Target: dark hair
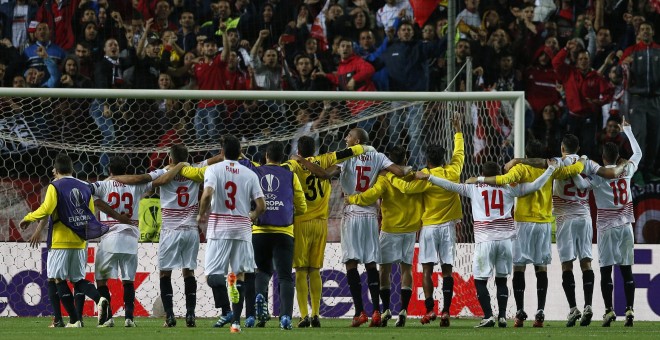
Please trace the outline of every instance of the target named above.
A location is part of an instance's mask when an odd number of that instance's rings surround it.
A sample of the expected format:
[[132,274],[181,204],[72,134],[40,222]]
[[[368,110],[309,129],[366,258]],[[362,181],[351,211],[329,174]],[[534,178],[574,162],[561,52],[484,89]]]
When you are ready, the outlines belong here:
[[544,146],[542,142],[538,140],[532,140],[527,143],[525,150],[526,156],[529,158],[544,158],[545,151],[544,150]]
[[579,148],[579,140],[576,135],[570,134],[566,134],[562,140],[562,145],[567,153],[573,154],[577,152]]
[[349,42],[352,48],[353,42],[351,39],[352,38],[342,36],[339,41],[339,45],[340,44],[345,41],[345,42]]
[[392,147],[388,153],[388,158],[393,162],[398,165],[405,165],[406,160],[409,158],[409,152],[402,146],[397,145],[397,146]]
[[496,176],[501,174],[501,169],[500,165],[495,162],[491,161],[489,161],[482,164],[482,175],[485,176]]
[[241,148],[240,141],[235,137],[231,135],[226,135],[223,139],[222,147],[224,151],[224,155],[225,159],[232,160],[238,160],[241,152]]
[[278,141],[272,141],[267,144],[266,151],[266,155],[267,159],[273,162],[277,163],[281,163],[285,161],[284,144]]
[[188,160],[188,156],[189,156],[187,147],[185,145],[181,144],[178,144],[171,146],[170,150],[169,155],[175,163],[184,162]]
[[111,175],[125,175],[127,170],[128,164],[127,160],[123,157],[119,156],[113,156],[115,157],[111,157],[109,163],[109,167]]
[[301,136],[298,140],[298,151],[301,156],[307,158],[305,157],[310,157],[314,155],[315,149],[315,141],[312,137],[308,136]]
[[617,160],[619,157],[619,149],[616,143],[608,142],[603,146],[603,150],[602,155],[603,160],[610,164],[615,164]]
[[446,152],[445,148],[438,144],[428,145],[427,149],[426,154],[429,165],[435,167],[439,166],[443,166],[445,162],[445,156]]
[[369,135],[367,131],[361,128],[354,128],[353,131],[355,131],[355,132],[360,144],[368,144],[369,142]]
[[54,167],[58,174],[72,174],[73,172],[73,163],[71,158],[65,153],[61,153],[56,156]]
[[612,121],[616,122],[617,124],[621,124],[622,122],[622,120],[620,116],[611,115],[608,119],[607,118],[606,124]]

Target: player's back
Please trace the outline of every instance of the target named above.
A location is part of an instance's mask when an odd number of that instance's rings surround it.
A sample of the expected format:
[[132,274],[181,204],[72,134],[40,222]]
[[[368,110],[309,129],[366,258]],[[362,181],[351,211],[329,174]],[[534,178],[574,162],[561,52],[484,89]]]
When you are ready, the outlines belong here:
[[190,229],[197,228],[196,218],[199,210],[199,204],[198,200],[200,184],[193,181],[178,174],[172,181],[160,187],[160,201],[162,216],[162,229],[167,230]]
[[204,176],[204,187],[212,187],[214,191],[211,201],[211,207],[208,225],[207,237],[218,239],[238,239],[249,240],[251,236],[251,228],[252,224],[249,215],[252,200],[257,197],[263,197],[258,178],[255,173],[237,161],[227,160],[207,167]]
[[634,163],[628,163],[619,177],[612,179],[605,179],[599,176],[595,175],[591,177],[597,209],[597,229],[603,230],[635,222],[634,218],[631,187],[631,178],[637,168]]
[[[589,189],[579,189],[572,178],[567,179],[555,179],[553,185],[553,212],[558,221],[567,217],[576,216],[590,216],[589,201]],[[579,161],[579,156],[575,154],[566,155],[563,159],[558,159],[564,166],[568,166],[574,164]],[[583,173],[588,175],[592,172],[590,164],[594,162],[588,162]]]
[[[286,163],[289,167],[299,178],[307,203],[307,211],[302,215],[295,216],[295,221],[300,222],[315,219],[328,219],[328,208],[331,191],[331,180],[319,178],[299,163],[294,161],[290,161]],[[336,157],[332,153],[306,158],[311,162],[325,169],[335,164]]]
[[473,215],[475,240],[476,243],[513,238],[516,234],[514,222],[511,213],[514,203],[514,196],[511,189],[508,185],[500,186],[495,186],[487,184],[467,185],[468,194],[471,199],[471,206]]
[[[139,201],[146,192],[151,189],[151,183],[136,185],[129,185],[121,183],[111,179],[93,183],[91,186],[94,196],[104,200],[113,210],[130,218],[137,225],[139,205]],[[110,230],[102,237],[102,241],[113,237],[118,239],[113,245],[106,243],[105,251],[122,253],[123,252],[129,253],[134,252],[133,241],[135,237],[135,247],[139,235],[139,231],[137,227],[121,223],[103,212],[99,212],[99,221],[110,226]],[[123,244],[130,240],[131,244]],[[126,235],[129,239],[121,237]]]
[[420,230],[421,226],[421,221],[423,210],[423,194],[403,194],[388,180],[386,176],[379,176],[376,183],[382,183],[385,187],[382,197],[381,207],[382,219],[382,230],[388,232],[411,232]]
[[[345,194],[350,195],[364,192],[373,186],[380,171],[388,167],[394,163],[385,156],[385,155],[379,152],[368,152],[356,157],[348,159],[341,163],[342,168],[340,178],[340,183]],[[364,207],[353,205],[349,205],[346,209],[353,210],[360,212],[376,213],[376,209],[375,205]]]
[[342,169],[340,177],[340,183],[345,194],[349,195],[363,192],[372,187],[375,182],[380,171],[388,167],[393,164],[385,155],[379,152],[368,152],[356,157],[348,159],[341,163]]

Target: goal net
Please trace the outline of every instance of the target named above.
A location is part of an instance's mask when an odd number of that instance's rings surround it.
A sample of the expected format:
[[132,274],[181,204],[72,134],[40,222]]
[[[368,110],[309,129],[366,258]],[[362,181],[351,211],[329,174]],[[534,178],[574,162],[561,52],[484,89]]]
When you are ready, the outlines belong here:
[[[289,154],[295,154],[297,138],[304,135],[315,138],[319,154],[345,148],[344,137],[355,126],[367,129],[373,146],[385,154],[393,145],[404,145],[410,153],[409,165],[421,170],[426,164],[424,152],[428,145],[439,144],[446,148],[448,161],[453,149],[452,115],[460,116],[465,142],[465,163],[461,179],[478,175],[480,163],[493,160],[502,165],[515,155],[522,156],[524,132],[523,123],[523,96],[522,92],[454,93],[408,93],[225,91],[124,91],[118,90],[0,89],[0,163],[0,255],[3,261],[0,265],[0,315],[51,315],[45,284],[45,244],[32,251],[26,242],[33,234],[36,224],[24,231],[17,227],[21,219],[40,204],[49,182],[54,158],[60,152],[67,152],[74,161],[75,177],[92,182],[104,178],[108,173],[109,157],[120,155],[129,161],[129,173],[143,173],[166,165],[168,148],[175,144],[185,144],[191,152],[191,162],[199,162],[219,152],[221,135],[231,134],[241,138],[245,156],[256,161],[263,160],[266,143],[273,140],[283,141]],[[321,314],[326,317],[352,316],[352,307],[339,247],[339,228],[343,203],[340,188],[335,179],[331,196],[328,243],[323,271],[324,293]],[[136,307],[136,315],[158,315],[160,302],[157,268],[157,245],[159,212],[157,208],[140,211],[142,240],[136,289],[137,300],[142,309]],[[474,238],[468,200],[463,200],[464,217],[456,232],[459,244],[453,315],[477,315],[481,313],[471,275],[471,261]],[[200,281],[197,316],[217,316],[203,274],[203,243],[196,272]],[[421,287],[421,264],[414,267],[415,285],[409,315],[423,315],[423,298]],[[395,268],[392,286],[392,311],[399,311],[399,271]],[[184,315],[184,296],[175,271],[175,310]],[[121,311],[121,284],[110,282],[115,309]],[[95,247],[93,242],[89,245],[88,278],[93,278],[93,258]],[[366,309],[370,310],[366,289],[364,284]],[[278,300],[270,298],[276,313]],[[441,300],[442,292],[438,289],[434,298]],[[440,288],[440,274],[433,279]]]

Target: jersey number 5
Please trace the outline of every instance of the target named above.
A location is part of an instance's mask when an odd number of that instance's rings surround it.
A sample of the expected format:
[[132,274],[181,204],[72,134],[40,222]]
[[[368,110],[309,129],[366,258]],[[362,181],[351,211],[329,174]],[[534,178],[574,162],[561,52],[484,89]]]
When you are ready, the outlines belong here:
[[370,185],[370,179],[367,174],[370,170],[371,172],[371,167],[365,166],[356,166],[356,184],[355,191],[359,192],[363,192],[369,189]]

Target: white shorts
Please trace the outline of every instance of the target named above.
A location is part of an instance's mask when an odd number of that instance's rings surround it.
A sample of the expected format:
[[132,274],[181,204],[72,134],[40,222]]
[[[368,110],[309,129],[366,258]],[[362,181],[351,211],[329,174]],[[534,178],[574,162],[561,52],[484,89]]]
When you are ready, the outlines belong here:
[[47,277],[49,278],[67,280],[76,283],[85,277],[85,267],[87,260],[87,248],[81,249],[49,249],[47,257]]
[[[137,269],[137,254],[115,253],[106,252],[102,248],[100,242],[95,255],[95,280],[103,280],[119,278],[124,281],[134,281]],[[119,275],[119,271],[121,271],[121,276]]]
[[367,214],[353,214],[347,215],[345,214],[342,219],[341,228],[342,263],[346,263],[350,260],[355,260],[361,263],[381,263],[381,258],[379,240],[379,231],[377,219],[375,215]]
[[170,271],[176,269],[187,269],[194,270],[197,266],[197,258],[200,245],[199,234],[196,228],[187,230],[161,230],[158,252],[158,264],[160,270]]
[[381,254],[381,264],[403,263],[408,264],[412,264],[416,237],[416,232],[402,233],[390,233],[381,231],[379,239]]
[[558,223],[556,236],[556,240],[559,258],[562,263],[575,260],[592,259],[592,238],[593,236],[592,221],[590,216],[582,216],[577,218],[566,219]]
[[634,261],[634,240],[632,227],[630,223],[621,226],[599,231],[597,236],[599,257],[599,263],[600,267],[616,265],[632,265]]
[[544,266],[551,263],[551,243],[552,223],[519,222],[515,222],[517,232],[517,236],[513,241],[513,261],[514,265],[520,265],[533,264],[539,266]]
[[229,275],[229,266],[233,273],[253,273],[256,266],[253,246],[250,241],[231,239],[209,239],[207,243],[205,258],[205,275],[211,275],[215,274],[224,275]]
[[488,241],[479,243],[475,245],[473,261],[473,275],[475,279],[486,280],[491,277],[494,270],[496,277],[506,277],[511,274],[513,265],[512,244],[512,239],[505,239],[507,240]]
[[423,264],[426,263],[436,263],[452,265],[453,266],[456,253],[456,225],[457,221],[452,221],[441,224],[423,226],[420,233],[419,242],[419,257],[418,262]]

